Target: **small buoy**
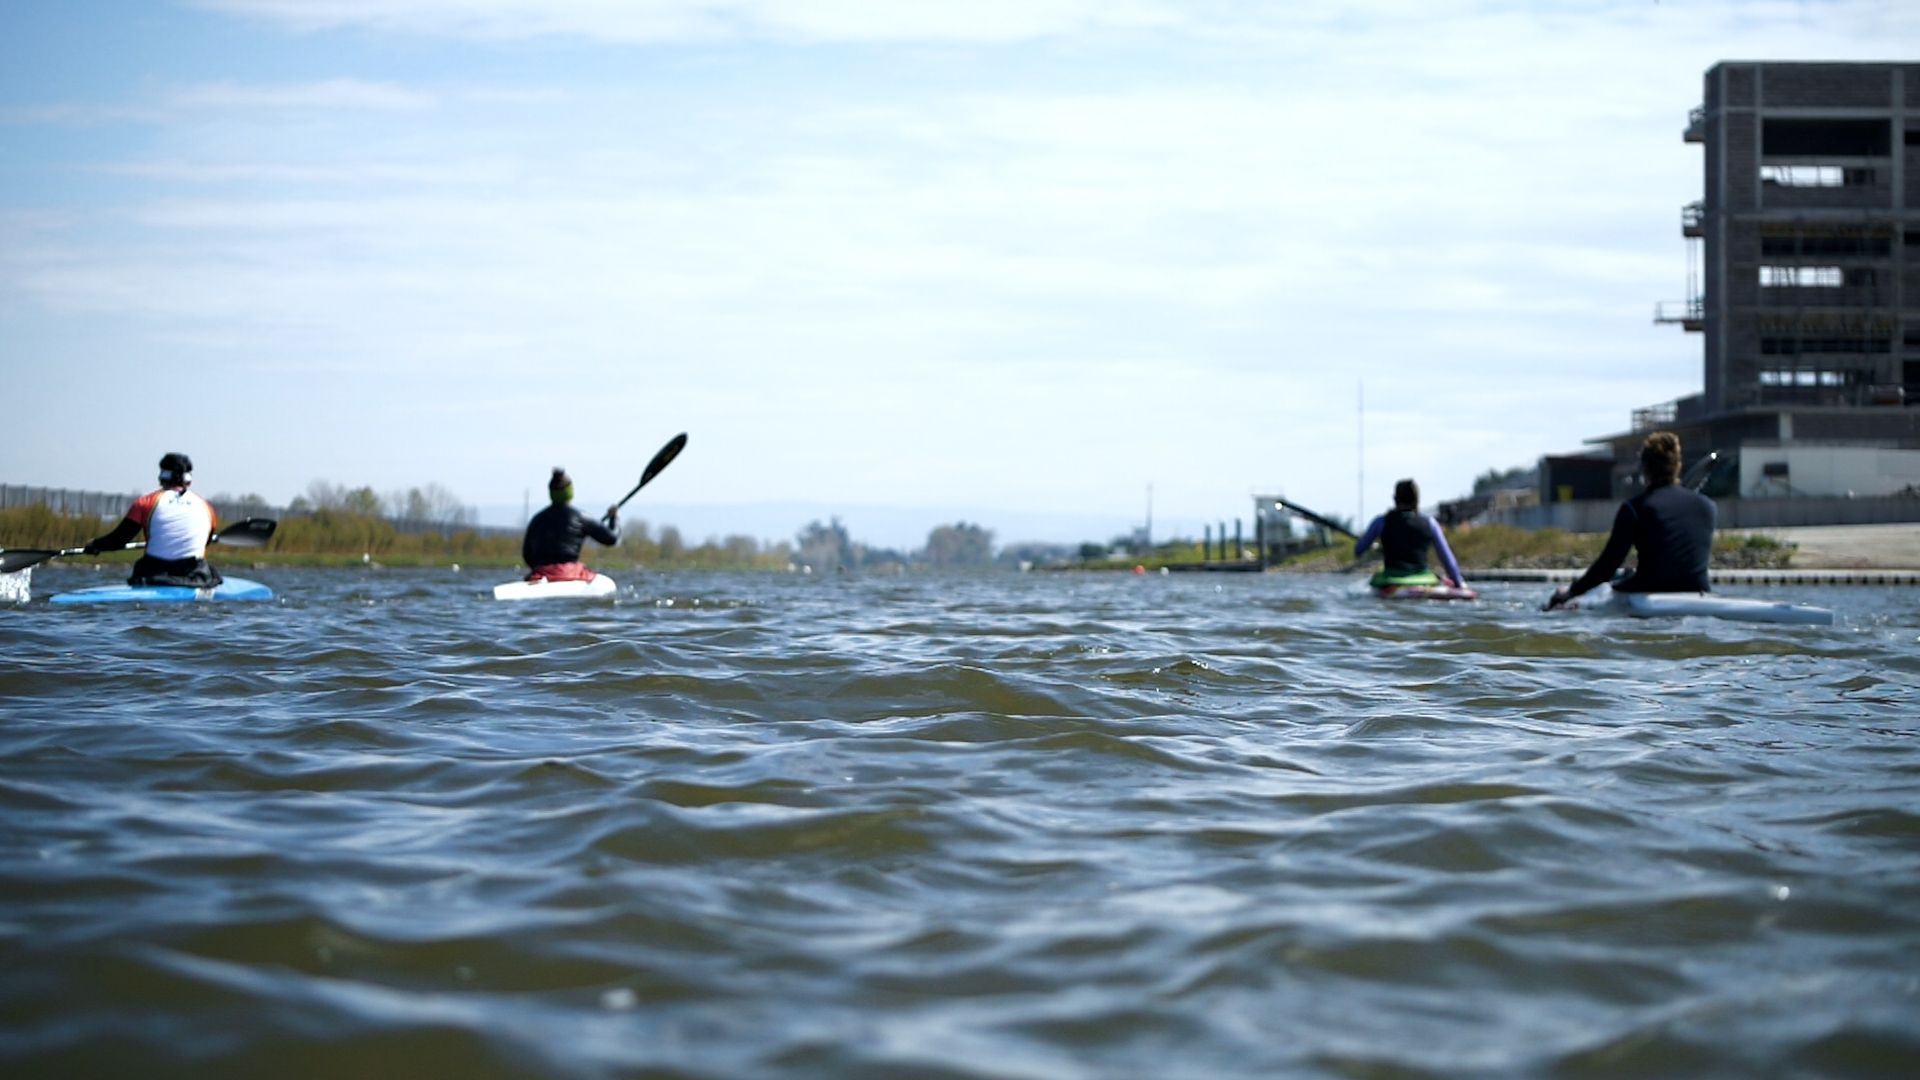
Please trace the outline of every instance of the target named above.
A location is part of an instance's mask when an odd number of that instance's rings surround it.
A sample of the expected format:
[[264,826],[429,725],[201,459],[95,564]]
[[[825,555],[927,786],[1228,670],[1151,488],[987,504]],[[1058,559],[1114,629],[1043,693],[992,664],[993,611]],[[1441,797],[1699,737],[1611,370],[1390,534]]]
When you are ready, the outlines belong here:
[[1145,566],[1137,564],[1133,569],[1133,573],[1136,575],[1144,575],[1146,572]]
[[456,563],[451,564],[451,570],[457,573],[461,570],[460,564]]

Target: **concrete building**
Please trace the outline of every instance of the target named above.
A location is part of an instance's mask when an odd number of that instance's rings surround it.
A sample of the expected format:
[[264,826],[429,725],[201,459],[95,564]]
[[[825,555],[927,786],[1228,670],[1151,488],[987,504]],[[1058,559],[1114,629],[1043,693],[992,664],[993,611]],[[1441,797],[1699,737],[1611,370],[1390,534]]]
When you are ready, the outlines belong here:
[[[1647,432],[1664,429],[1679,433],[1691,462],[1711,451],[1725,459],[1706,490],[1722,502],[1723,523],[1769,524],[1759,501],[1894,499],[1870,513],[1870,520],[1920,520],[1920,319],[1920,63],[1729,62],[1706,72],[1703,101],[1688,117],[1683,141],[1704,147],[1704,195],[1682,209],[1680,225],[1688,247],[1687,300],[1657,305],[1655,319],[1702,336],[1703,380],[1701,393],[1633,411],[1629,431],[1588,441],[1612,459],[1613,498],[1637,491],[1637,448]],[[1566,487],[1542,468],[1541,501],[1565,501]],[[1785,513],[1797,524],[1816,508],[1802,504]],[[1730,508],[1729,501],[1756,500],[1754,505]],[[1867,510],[1834,511],[1852,519]]]

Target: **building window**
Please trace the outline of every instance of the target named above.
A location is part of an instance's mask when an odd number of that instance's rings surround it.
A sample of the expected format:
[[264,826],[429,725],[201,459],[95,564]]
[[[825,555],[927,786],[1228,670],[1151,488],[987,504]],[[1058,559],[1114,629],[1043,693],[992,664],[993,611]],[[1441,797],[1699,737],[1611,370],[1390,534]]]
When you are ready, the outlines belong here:
[[1759,172],[1762,183],[1783,187],[1804,188],[1835,188],[1851,186],[1871,186],[1877,183],[1876,169],[1865,167],[1845,167],[1834,165],[1761,165]]
[[1887,236],[1789,235],[1766,235],[1761,237],[1761,255],[1766,256],[1842,257],[1849,256],[1872,257],[1888,257],[1891,253],[1891,238]]
[[1843,158],[1884,157],[1890,154],[1893,125],[1885,117],[1835,118],[1830,117],[1812,118],[1770,117],[1762,121],[1762,152],[1769,157],[1789,156]]
[[1763,287],[1839,288],[1844,284],[1842,268],[1835,266],[1808,267],[1763,265],[1759,267],[1759,284]]
[[1843,170],[1838,166],[1822,166],[1814,165],[1802,166],[1764,165],[1760,167],[1761,183],[1789,187],[1840,187],[1843,183]]
[[1883,354],[1892,352],[1891,338],[1825,338],[1761,337],[1760,342],[1760,353],[1764,355],[1787,356],[1814,354]]
[[1775,369],[1759,371],[1758,376],[1759,385],[1766,387],[1841,387],[1849,384],[1852,373],[1838,370],[1819,370]]

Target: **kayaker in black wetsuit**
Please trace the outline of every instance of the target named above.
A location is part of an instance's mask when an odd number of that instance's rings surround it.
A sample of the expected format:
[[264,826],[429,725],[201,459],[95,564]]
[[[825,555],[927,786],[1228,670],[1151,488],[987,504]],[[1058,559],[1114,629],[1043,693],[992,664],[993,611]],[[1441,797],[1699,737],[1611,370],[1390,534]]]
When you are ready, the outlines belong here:
[[1548,603],[1549,610],[1610,581],[1631,548],[1638,552],[1637,569],[1612,586],[1616,592],[1710,592],[1709,566],[1718,509],[1710,499],[1678,483],[1682,458],[1680,439],[1671,432],[1654,432],[1647,437],[1640,452],[1641,470],[1648,489],[1624,502],[1617,512],[1608,541],[1594,564],[1573,585],[1557,588]]
[[610,507],[601,522],[587,518],[570,505],[573,493],[572,481],[563,468],[555,467],[549,483],[550,504],[529,521],[523,542],[522,558],[530,568],[527,581],[592,581],[596,575],[579,561],[582,547],[589,537],[609,547],[618,543],[617,522],[618,506]]
[[1384,560],[1383,569],[1372,576],[1370,583],[1375,588],[1438,585],[1443,580],[1428,567],[1429,551],[1437,551],[1448,574],[1446,583],[1455,587],[1464,587],[1463,575],[1438,522],[1418,511],[1419,489],[1412,479],[1402,479],[1395,484],[1394,509],[1375,518],[1354,544],[1354,557],[1359,558],[1378,540]]

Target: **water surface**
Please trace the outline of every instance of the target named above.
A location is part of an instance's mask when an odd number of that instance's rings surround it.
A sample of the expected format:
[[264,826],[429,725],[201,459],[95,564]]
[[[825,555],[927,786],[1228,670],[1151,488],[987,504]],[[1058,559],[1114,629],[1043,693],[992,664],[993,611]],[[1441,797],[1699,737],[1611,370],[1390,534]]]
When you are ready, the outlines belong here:
[[[1539,614],[1544,588],[1493,585],[1477,605],[1380,604],[1333,577],[1266,575],[884,577],[626,573],[617,603],[498,604],[475,573],[259,570],[282,598],[270,604],[61,609],[38,602],[0,609],[0,1069],[11,1075],[520,1077],[1910,1076],[1920,1060],[1920,593],[1861,589],[1769,590],[1840,611],[1833,628]],[[36,595],[107,579],[57,565],[35,571]]]

